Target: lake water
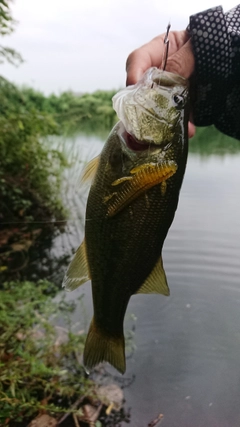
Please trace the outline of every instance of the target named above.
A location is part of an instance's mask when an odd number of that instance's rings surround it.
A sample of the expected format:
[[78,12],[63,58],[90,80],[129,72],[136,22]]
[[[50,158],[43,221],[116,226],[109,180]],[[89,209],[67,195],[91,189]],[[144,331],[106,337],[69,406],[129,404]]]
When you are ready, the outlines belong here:
[[[178,208],[175,219],[164,244],[163,260],[171,293],[170,297],[155,295],[138,295],[131,298],[126,317],[129,320],[131,312],[137,317],[135,339],[136,349],[132,357],[127,360],[126,379],[135,376],[135,380],[125,389],[126,407],[131,407],[131,426],[145,427],[160,414],[163,414],[160,427],[240,427],[240,207],[240,151],[232,154],[227,150],[222,154],[211,154],[211,147],[208,154],[190,153]],[[80,243],[83,237],[84,215],[86,191],[78,187],[78,177],[83,164],[79,159],[92,157],[102,149],[102,142],[100,138],[80,135],[74,139],[65,141],[63,145],[71,155],[72,167],[65,174],[63,196],[71,212],[66,233],[57,235],[49,254],[59,267],[53,268],[51,278],[56,281],[61,280],[67,260]],[[69,299],[85,293],[85,313],[79,306],[79,319],[84,317],[86,326],[90,323],[92,313],[90,283],[68,295]],[[60,269],[57,260],[62,260]],[[119,375],[109,367],[109,371]],[[127,319],[126,329],[130,323]]]

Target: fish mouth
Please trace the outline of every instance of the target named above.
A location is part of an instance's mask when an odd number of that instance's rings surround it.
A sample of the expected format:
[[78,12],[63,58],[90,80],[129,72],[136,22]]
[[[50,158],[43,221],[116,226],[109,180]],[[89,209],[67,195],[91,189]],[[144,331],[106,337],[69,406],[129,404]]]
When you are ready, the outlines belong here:
[[148,143],[141,141],[140,141],[132,135],[125,130],[122,135],[122,139],[123,138],[125,142],[127,147],[133,151],[142,151],[147,150],[154,144],[152,143]]

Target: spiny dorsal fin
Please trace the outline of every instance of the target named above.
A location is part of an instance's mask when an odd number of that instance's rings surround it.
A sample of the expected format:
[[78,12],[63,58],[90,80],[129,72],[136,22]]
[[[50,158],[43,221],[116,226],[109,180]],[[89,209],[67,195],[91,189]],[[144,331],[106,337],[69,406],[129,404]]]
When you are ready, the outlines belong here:
[[153,293],[162,294],[168,297],[170,293],[165,272],[163,267],[162,258],[161,256],[154,268],[146,280],[141,287],[136,293],[140,293],[149,294]]
[[91,183],[94,178],[95,177],[98,166],[99,165],[100,155],[95,157],[90,161],[87,164],[84,168],[83,171],[80,176],[79,181],[80,184],[87,183]]
[[68,268],[64,278],[62,286],[66,288],[67,291],[72,291],[89,280],[90,280],[90,275],[88,269],[88,265],[86,252],[85,239],[77,250]]

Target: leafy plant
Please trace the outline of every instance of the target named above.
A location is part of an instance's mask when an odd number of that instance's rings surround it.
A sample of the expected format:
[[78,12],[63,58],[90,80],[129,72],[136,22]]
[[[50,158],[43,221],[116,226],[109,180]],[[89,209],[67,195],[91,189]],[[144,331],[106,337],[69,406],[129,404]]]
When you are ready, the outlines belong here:
[[[10,34],[14,31],[14,27],[16,23],[12,16],[10,6],[10,0],[0,0],[0,36],[2,37]],[[6,60],[8,62],[9,62],[14,65],[18,65],[23,61],[22,57],[20,53],[13,49],[2,45],[0,45],[0,63],[2,63]]]
[[[0,425],[16,426],[20,423],[25,426],[32,419],[42,415],[51,416],[60,423],[71,414],[89,425],[98,426],[104,425],[119,426],[121,420],[128,422],[129,416],[122,406],[122,391],[117,385],[101,386],[87,377],[81,362],[86,335],[82,329],[76,331],[76,325],[72,324],[71,318],[76,308],[76,301],[66,301],[64,297],[53,300],[57,290],[55,285],[45,280],[41,280],[36,283],[26,281],[5,283],[0,291]],[[99,368],[97,375],[102,380],[107,375],[103,368]],[[110,406],[107,412],[106,407]]]
[[54,215],[59,218],[64,217],[64,210],[59,197],[61,180],[61,169],[67,164],[62,154],[49,146],[46,139],[48,135],[59,133],[59,126],[50,114],[43,113],[33,108],[27,108],[21,92],[17,88],[2,77],[0,77],[0,94],[1,98],[0,115],[0,192],[1,206],[0,217],[3,222],[7,219],[11,221],[27,218],[29,222],[29,215],[33,220],[45,215],[49,216]]
[[71,327],[70,315],[75,309],[75,302],[66,302],[63,297],[59,302],[53,302],[52,297],[56,290],[54,285],[46,281],[41,281],[34,283],[26,282],[5,283],[4,288],[0,293],[0,424],[12,421],[19,421],[27,419],[45,411],[51,414],[60,415],[66,412],[74,412],[74,409],[69,409],[77,398],[94,393],[94,383],[87,379],[82,366],[78,361],[84,346],[85,336],[83,332],[73,333],[70,328],[66,330],[55,326],[58,317],[61,316]]
[[74,128],[83,130],[91,128],[92,130],[101,128],[110,130],[117,120],[116,114],[112,107],[112,98],[116,91],[106,91],[98,90],[93,93],[76,94],[70,91],[61,93],[59,96],[52,94],[50,96],[46,97],[40,92],[30,88],[24,87],[21,91],[27,109],[35,108],[42,112],[48,113],[52,114],[61,127],[61,131],[72,131]]

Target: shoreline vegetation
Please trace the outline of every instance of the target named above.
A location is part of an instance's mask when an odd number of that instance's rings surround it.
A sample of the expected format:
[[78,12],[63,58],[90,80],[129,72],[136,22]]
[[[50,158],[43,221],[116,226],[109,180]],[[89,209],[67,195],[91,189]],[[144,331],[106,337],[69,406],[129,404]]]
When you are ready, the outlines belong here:
[[[77,307],[83,303],[81,297],[76,300],[66,301],[65,292],[59,300],[52,299],[57,291],[55,285],[45,280],[41,280],[35,283],[27,281],[5,283],[0,293],[0,425],[13,427],[38,426],[61,426],[65,427],[88,426],[100,427],[105,426],[119,426],[120,421],[129,422],[129,412],[124,409],[122,387],[127,385],[128,380],[121,379],[116,383],[102,365],[89,376],[85,371],[82,364],[82,356],[86,334],[79,324],[72,324],[72,316]],[[132,335],[128,332],[127,341],[131,346]],[[95,380],[95,377],[101,378],[101,382]]]
[[20,89],[0,76],[0,95],[1,99],[0,114],[0,197],[1,203],[0,220],[2,224],[10,222],[32,222],[45,219],[50,217],[62,220],[66,217],[66,212],[58,196],[61,183],[61,173],[64,167],[67,167],[67,160],[62,153],[52,147],[46,138],[51,135],[67,135],[78,131],[93,132],[97,129],[102,130],[110,129],[117,120],[111,105],[111,101],[114,91],[97,91],[92,94],[75,95],[71,92],[65,92],[58,96],[52,95],[45,97],[42,93],[29,88]]
[[21,252],[29,254],[29,249],[33,247],[39,239],[43,240],[47,233],[53,235],[58,231],[64,231],[64,224],[68,217],[68,211],[63,202],[61,189],[64,169],[71,165],[62,150],[57,148],[51,135],[64,138],[78,132],[92,133],[96,131],[105,133],[117,120],[111,101],[114,91],[97,91],[91,94],[76,95],[69,91],[58,95],[45,96],[40,92],[26,87],[21,89],[4,78],[0,76],[0,180],[0,288],[2,281],[14,278],[23,271],[29,256],[20,257]]

